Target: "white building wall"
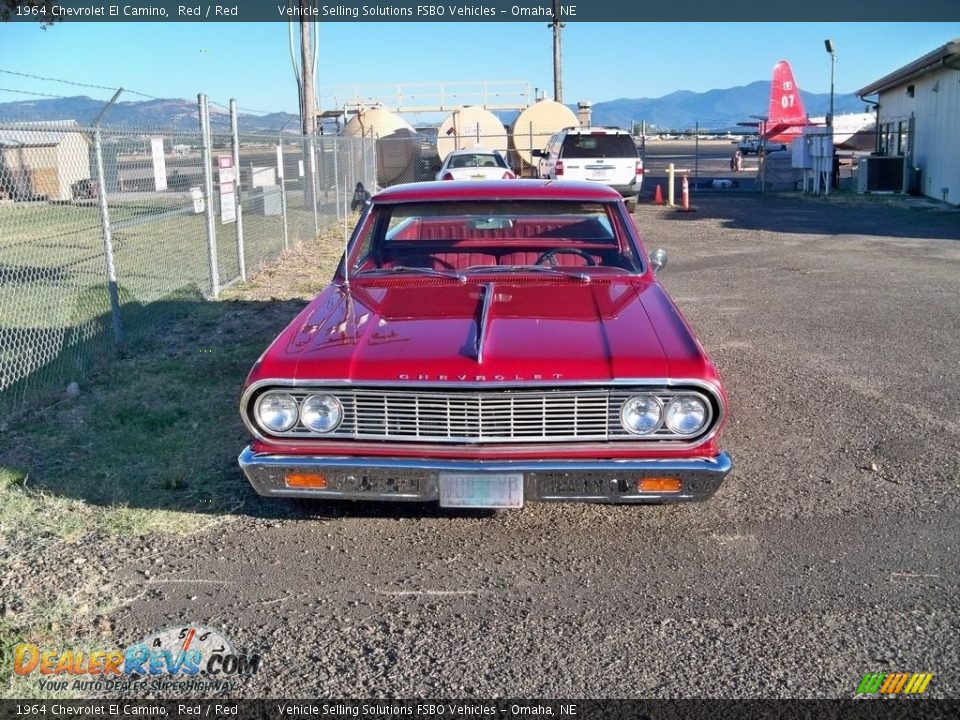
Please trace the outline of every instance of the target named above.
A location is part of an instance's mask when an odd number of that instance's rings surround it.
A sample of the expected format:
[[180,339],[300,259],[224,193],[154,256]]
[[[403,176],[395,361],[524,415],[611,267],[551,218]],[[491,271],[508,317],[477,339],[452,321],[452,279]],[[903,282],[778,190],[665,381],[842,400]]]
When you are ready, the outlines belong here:
[[[942,68],[884,92],[879,95],[881,125],[889,121],[909,118],[912,114],[915,119],[913,146],[914,151],[913,164],[921,169],[921,189],[924,195],[956,205],[960,205],[960,70]],[[911,84],[914,88],[913,97],[906,90]]]
[[77,181],[91,177],[89,144],[84,135],[78,132],[66,132],[57,148],[57,164],[60,188],[60,194],[59,199],[67,200],[72,198],[71,185]]

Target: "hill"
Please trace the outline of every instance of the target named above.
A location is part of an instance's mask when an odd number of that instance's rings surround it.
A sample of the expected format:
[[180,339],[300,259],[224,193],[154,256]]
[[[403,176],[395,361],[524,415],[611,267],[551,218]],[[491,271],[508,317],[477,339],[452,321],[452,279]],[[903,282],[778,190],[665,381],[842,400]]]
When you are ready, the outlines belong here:
[[[174,99],[118,102],[109,109],[102,122],[104,126],[127,128],[172,128],[184,131],[198,131],[197,102]],[[105,104],[101,101],[82,96],[63,98],[35,100],[0,103],[0,121],[28,122],[54,120],[75,120],[82,125],[91,124]],[[282,127],[295,131],[298,126],[298,115],[281,112],[261,116],[240,112],[238,116],[238,126],[241,132],[279,132]],[[228,130],[230,125],[228,109],[210,104],[211,126],[217,130]]]
[[[735,129],[738,123],[766,113],[769,95],[769,81],[758,81],[748,85],[702,92],[678,91],[659,98],[624,98],[594,103],[593,108],[593,124],[630,128],[632,123],[645,121],[649,129],[690,130],[698,124],[705,129]],[[130,128],[173,128],[190,132],[197,130],[197,104],[185,100],[167,99],[118,102],[108,112],[103,122],[106,126]],[[104,103],[84,96],[66,98],[20,101],[0,104],[0,121],[76,120],[81,124],[91,124]],[[261,116],[240,112],[238,121],[241,132],[296,132],[297,115],[281,112]],[[813,116],[825,115],[829,108],[829,94],[800,92],[807,112]],[[836,113],[863,112],[864,103],[852,95],[837,95],[835,99]],[[211,123],[215,130],[229,129],[229,116],[226,109],[211,104]],[[505,123],[512,122],[518,113],[498,113]]]

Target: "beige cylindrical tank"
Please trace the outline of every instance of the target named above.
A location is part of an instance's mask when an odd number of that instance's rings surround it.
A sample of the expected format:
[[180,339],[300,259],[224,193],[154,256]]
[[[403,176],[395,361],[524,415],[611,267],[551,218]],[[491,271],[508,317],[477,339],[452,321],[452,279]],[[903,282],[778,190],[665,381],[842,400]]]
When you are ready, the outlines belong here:
[[497,150],[505,153],[508,149],[507,134],[503,122],[492,113],[480,106],[467,106],[455,109],[439,126],[437,138],[437,151],[441,160],[454,150],[480,145],[489,150]]
[[342,136],[372,138],[376,141],[377,179],[380,185],[385,186],[399,182],[414,181],[420,154],[420,141],[418,135],[409,123],[397,115],[383,108],[370,108],[363,110],[351,119],[344,128]]
[[543,99],[524,109],[511,126],[510,135],[511,147],[526,165],[537,165],[531,154],[531,149],[543,149],[551,136],[566,127],[575,127],[579,125],[576,114],[566,106],[553,100]]

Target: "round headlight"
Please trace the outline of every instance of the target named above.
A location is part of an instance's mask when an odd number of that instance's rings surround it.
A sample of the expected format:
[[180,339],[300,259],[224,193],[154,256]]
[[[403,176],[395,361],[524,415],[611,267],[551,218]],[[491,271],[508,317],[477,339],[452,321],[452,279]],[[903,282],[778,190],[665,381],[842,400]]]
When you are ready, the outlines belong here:
[[343,415],[342,406],[338,399],[330,395],[318,395],[309,395],[303,403],[301,410],[301,420],[306,427],[318,433],[327,433],[332,431],[340,424]]
[[290,429],[296,424],[298,416],[298,408],[296,400],[290,395],[286,393],[268,393],[259,400],[256,407],[257,419],[262,426],[271,432],[284,432]]
[[702,429],[706,421],[708,412],[705,403],[698,397],[682,396],[672,399],[667,406],[665,414],[665,421],[668,428],[673,432],[678,434],[687,435],[694,433]]
[[634,434],[643,435],[651,433],[659,427],[662,415],[662,407],[660,402],[656,397],[639,395],[630,398],[623,405],[621,411],[621,423],[626,430]]

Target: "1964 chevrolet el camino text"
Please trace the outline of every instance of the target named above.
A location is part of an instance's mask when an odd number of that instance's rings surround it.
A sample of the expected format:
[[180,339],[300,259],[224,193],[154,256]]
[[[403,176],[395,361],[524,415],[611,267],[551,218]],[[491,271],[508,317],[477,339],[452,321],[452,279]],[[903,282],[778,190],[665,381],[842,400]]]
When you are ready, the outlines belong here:
[[270,345],[249,373],[240,410],[253,439],[238,460],[253,486],[261,495],[366,500],[438,501],[448,507],[520,507],[525,501],[544,500],[643,503],[709,499],[732,466],[717,442],[728,404],[717,372],[654,274],[663,256],[648,257],[620,195],[605,186],[572,182],[513,180],[399,185],[378,193],[364,210],[333,280]]

